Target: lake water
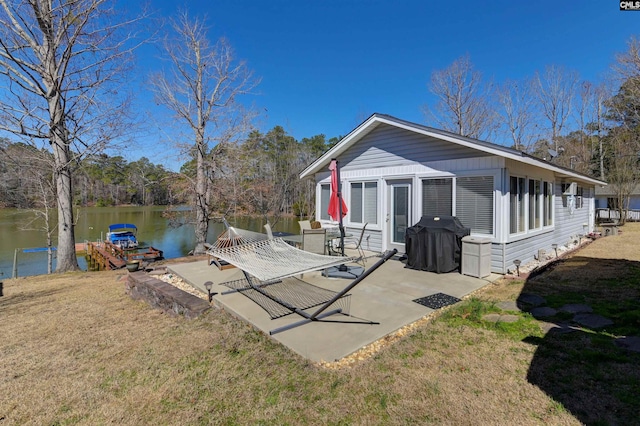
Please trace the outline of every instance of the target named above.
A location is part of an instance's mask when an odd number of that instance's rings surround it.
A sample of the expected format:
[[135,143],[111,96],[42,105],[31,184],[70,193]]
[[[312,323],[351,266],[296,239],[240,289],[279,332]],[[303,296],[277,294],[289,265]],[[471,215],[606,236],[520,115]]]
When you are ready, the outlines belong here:
[[[194,226],[186,225],[178,227],[169,227],[169,221],[162,215],[164,207],[153,206],[149,207],[135,207],[102,207],[80,208],[76,218],[77,222],[75,234],[77,243],[88,241],[96,241],[104,239],[109,225],[115,223],[130,223],[136,225],[138,229],[137,237],[142,246],[152,246],[163,251],[166,259],[187,255],[195,246]],[[46,247],[46,234],[37,230],[22,230],[34,217],[33,213],[27,210],[7,209],[0,209],[0,280],[12,277],[14,253],[16,249],[20,249],[17,255],[18,276],[46,274],[47,270],[46,252],[40,253],[23,253],[21,249]],[[263,226],[265,222],[262,218],[242,217],[231,217],[227,220],[234,226],[259,232],[264,232]],[[299,232],[297,218],[282,218],[274,225],[274,230],[295,233]],[[225,230],[223,223],[210,223],[208,241],[212,241]],[[81,269],[87,269],[86,262],[82,256],[78,258]]]

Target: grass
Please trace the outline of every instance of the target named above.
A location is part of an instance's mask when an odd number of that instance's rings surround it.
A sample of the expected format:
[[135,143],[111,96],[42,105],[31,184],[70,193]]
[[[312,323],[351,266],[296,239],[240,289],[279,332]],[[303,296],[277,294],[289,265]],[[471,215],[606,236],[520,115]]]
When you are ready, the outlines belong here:
[[[53,275],[6,281],[0,302],[0,425],[29,424],[73,425],[116,424],[258,424],[267,425],[452,424],[638,424],[640,385],[640,355],[617,348],[612,342],[617,335],[640,335],[638,312],[640,292],[640,254],[633,249],[640,227],[629,223],[621,236],[600,239],[531,281],[501,280],[422,325],[375,355],[348,368],[328,369],[312,364],[225,312],[214,310],[194,321],[168,316],[124,295],[123,271]],[[558,307],[566,303],[588,303],[596,312],[615,320],[615,326],[602,330],[585,330],[565,335],[543,334],[538,322],[527,314],[519,314],[518,322],[506,324],[482,320],[485,313],[501,313],[496,302],[515,299],[522,291],[544,295],[550,306]]]

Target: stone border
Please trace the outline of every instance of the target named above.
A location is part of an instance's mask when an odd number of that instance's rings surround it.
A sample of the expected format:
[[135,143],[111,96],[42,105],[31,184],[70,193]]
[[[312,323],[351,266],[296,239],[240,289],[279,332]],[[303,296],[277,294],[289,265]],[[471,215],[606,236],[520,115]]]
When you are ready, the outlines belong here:
[[545,272],[549,269],[554,267],[579,250],[592,243],[596,239],[585,237],[585,241],[583,241],[578,245],[570,249],[564,251],[556,257],[540,263],[528,271],[526,272],[521,272],[519,276],[512,274],[505,274],[503,278],[514,280],[525,280],[532,279]]
[[170,284],[150,276],[143,271],[129,273],[125,283],[125,292],[131,296],[134,300],[143,300],[149,303],[152,307],[160,309],[166,313],[173,315],[181,315],[188,319],[192,319],[196,318],[209,310],[211,306],[207,301],[186,292]]

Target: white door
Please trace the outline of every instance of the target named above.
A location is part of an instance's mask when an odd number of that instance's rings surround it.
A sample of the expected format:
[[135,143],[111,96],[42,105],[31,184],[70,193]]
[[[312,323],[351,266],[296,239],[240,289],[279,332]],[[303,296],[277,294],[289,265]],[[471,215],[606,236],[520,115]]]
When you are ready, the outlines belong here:
[[401,253],[405,253],[405,234],[407,227],[412,225],[411,208],[411,199],[412,189],[411,181],[407,180],[387,181],[388,189],[386,223],[387,233],[388,249],[396,248]]

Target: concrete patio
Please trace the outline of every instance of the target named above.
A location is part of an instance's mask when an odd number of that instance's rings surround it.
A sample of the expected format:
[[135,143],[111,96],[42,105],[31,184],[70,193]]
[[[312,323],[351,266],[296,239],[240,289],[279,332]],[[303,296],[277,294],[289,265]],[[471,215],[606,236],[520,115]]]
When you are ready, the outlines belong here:
[[[434,310],[414,302],[415,299],[438,293],[443,293],[460,299],[500,277],[494,274],[482,279],[467,276],[457,273],[439,274],[408,269],[403,262],[391,259],[385,263],[351,291],[351,317],[338,314],[327,318],[328,320],[353,321],[364,319],[381,323],[376,325],[354,323],[350,324],[331,322],[313,322],[273,335],[274,339],[304,357],[316,362],[333,362],[341,359],[401,328],[431,314]],[[261,307],[248,298],[238,293],[223,295],[219,294],[230,289],[219,283],[243,278],[242,272],[235,268],[220,271],[214,265],[208,266],[206,261],[188,263],[168,264],[168,270],[196,288],[206,293],[204,282],[212,280],[215,305],[250,323],[268,335],[271,330],[303,320],[301,316],[294,314],[273,320]],[[304,273],[304,280],[315,285],[339,292],[352,281],[348,279],[322,277],[320,272]],[[367,269],[379,259],[372,253],[368,253],[372,256],[366,259]]]

